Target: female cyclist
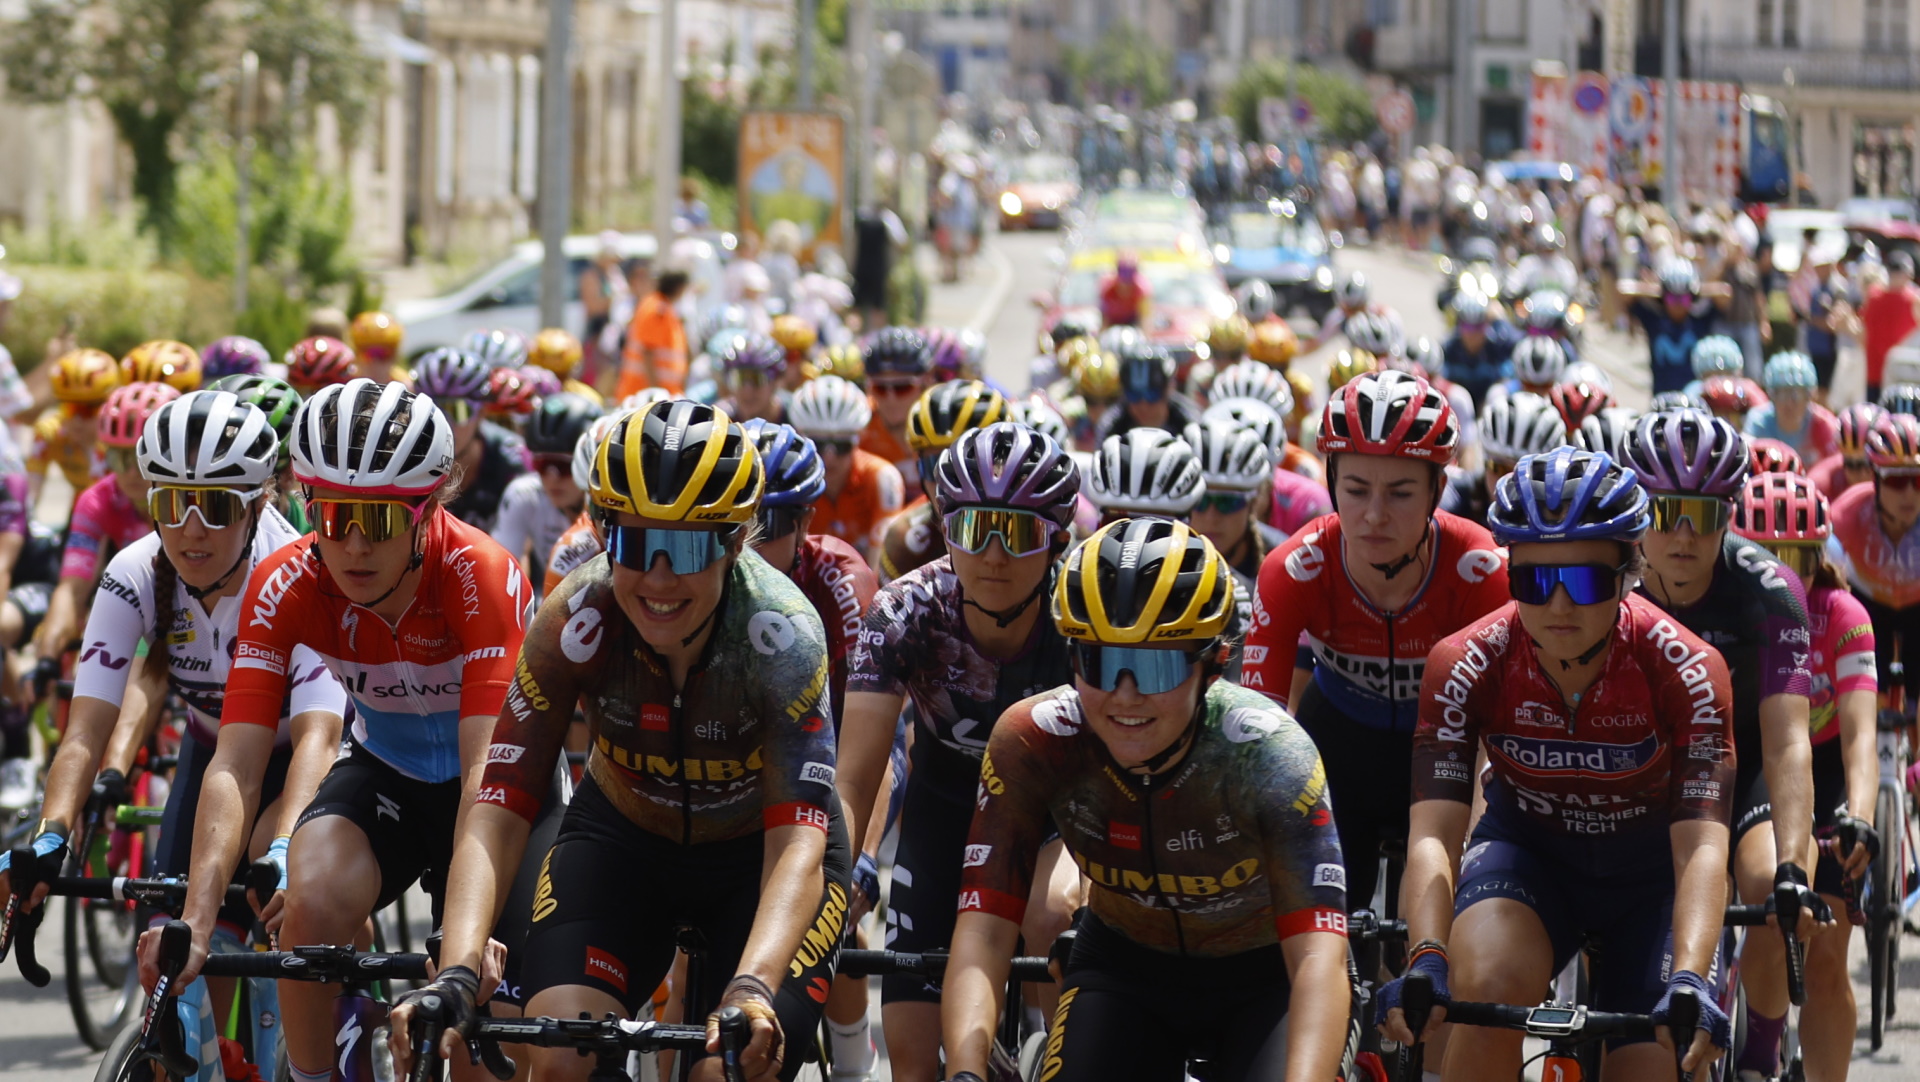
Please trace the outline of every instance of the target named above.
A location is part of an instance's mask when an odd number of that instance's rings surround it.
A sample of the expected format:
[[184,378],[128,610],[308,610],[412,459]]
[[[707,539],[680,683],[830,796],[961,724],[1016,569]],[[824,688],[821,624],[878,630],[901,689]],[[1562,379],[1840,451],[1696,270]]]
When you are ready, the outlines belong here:
[[1836,501],[1849,487],[1872,480],[1873,471],[1865,450],[1867,436],[1887,410],[1873,403],[1857,403],[1841,411],[1836,422],[1836,452],[1809,464],[1808,474],[1824,495]]
[[1270,456],[1258,433],[1247,427],[1218,420],[1188,426],[1183,438],[1197,456],[1205,493],[1186,515],[1192,527],[1210,541],[1240,582],[1243,594],[1250,599],[1265,554],[1286,541],[1286,535],[1254,517],[1254,509],[1268,492],[1274,477]]
[[1177,521],[1127,520],[1108,525],[1071,551],[1053,593],[1052,617],[1070,644],[1072,682],[1013,705],[996,724],[982,763],[978,806],[972,820],[942,1012],[950,1079],[984,1080],[1007,972],[1043,845],[1057,833],[1094,884],[1069,960],[1048,1043],[1046,1077],[1061,1081],[1184,1079],[1189,1057],[1207,1059],[1214,1079],[1325,1079],[1336,1075],[1348,1016],[1345,894],[1322,766],[1307,734],[1263,697],[1221,679],[1234,593],[1226,563],[1205,539]]
[[435,349],[421,358],[412,375],[417,392],[430,398],[451,426],[454,454],[461,471],[460,485],[449,493],[448,510],[457,518],[484,531],[491,529],[508,484],[527,469],[524,443],[513,432],[481,417],[488,398],[492,369],[482,357],[450,348]]
[[602,408],[584,397],[566,392],[544,398],[528,419],[524,437],[534,469],[510,482],[503,495],[493,536],[535,578],[544,567],[561,535],[583,511],[586,493],[574,480],[573,462],[578,441],[603,414]]
[[[1835,913],[1847,911],[1856,919],[1821,931],[1809,945],[1806,960],[1807,999],[1800,1018],[1800,1036],[1808,1078],[1822,1082],[1846,1077],[1857,1019],[1846,957],[1853,923],[1860,923],[1857,880],[1865,874],[1869,855],[1879,850],[1873,820],[1879,775],[1876,741],[1877,689],[1874,628],[1861,602],[1850,593],[1840,571],[1828,559],[1823,548],[1833,533],[1827,500],[1808,477],[1770,472],[1751,478],[1735,508],[1734,531],[1761,545],[1795,573],[1806,588],[1811,639],[1811,730],[1815,820],[1821,848],[1813,884]],[[1837,828],[1845,821],[1856,833],[1857,841],[1850,852],[1841,852]]]
[[[858,851],[877,802],[901,711],[910,695],[915,709],[911,768],[900,817],[898,849],[887,910],[889,947],[914,953],[946,946],[951,936],[968,829],[989,731],[1009,705],[1068,680],[1065,643],[1046,616],[1041,599],[1067,541],[1080,481],[1069,453],[1054,440],[1017,424],[1001,423],[967,432],[941,455],[935,473],[937,504],[950,553],[883,587],[871,607],[849,673],[839,787]],[[906,1082],[932,1082],[939,1072],[939,989],[922,979],[897,975],[882,980],[883,1016],[893,1076]],[[1042,858],[1027,943],[1050,944],[1079,905],[1079,872],[1051,845]]]
[[[248,584],[221,727],[273,727],[296,677],[289,660],[301,645],[315,652],[351,697],[354,713],[347,745],[299,819],[288,850],[282,943],[354,943],[370,915],[422,879],[440,921],[456,816],[478,786],[487,758],[487,739],[509,684],[533,593],[517,563],[487,535],[453,517],[443,501],[457,479],[452,426],[430,398],[400,386],[359,379],[325,388],[303,404],[294,424],[292,458],[315,531],[262,562]],[[333,1058],[332,989],[296,981],[280,986],[289,1061],[296,1082],[326,1080]],[[499,999],[518,1005],[518,937],[503,930],[501,940],[511,946]],[[200,830],[238,832],[237,824],[210,821],[206,807]],[[520,885],[531,897],[530,875]]]
[[1086,498],[1100,514],[1102,524],[1128,517],[1160,517],[1185,520],[1208,492],[1200,460],[1187,440],[1159,428],[1135,428],[1124,434],[1106,437],[1087,474]]
[[1443,637],[1501,605],[1507,582],[1502,557],[1484,526],[1438,510],[1446,465],[1456,453],[1457,429],[1450,405],[1422,379],[1393,371],[1363,375],[1346,384],[1326,405],[1317,443],[1328,464],[1337,510],[1310,523],[1267,557],[1260,571],[1242,681],[1289,707],[1321,751],[1338,819],[1350,898],[1355,907],[1372,907],[1382,843],[1406,836],[1408,790],[1378,780],[1409,774],[1418,690],[1428,650]]
[[216,380],[209,389],[225,391],[262,410],[276,435],[278,448],[273,490],[275,507],[300,534],[310,531],[304,505],[291,472],[291,440],[293,422],[302,401],[289,383],[266,375],[233,375]]
[[814,506],[825,534],[851,545],[862,557],[878,561],[888,523],[898,514],[904,503],[905,486],[899,470],[888,460],[860,448],[861,437],[871,421],[872,409],[866,393],[856,385],[840,377],[822,376],[803,385],[789,400],[787,414],[796,432],[813,444],[822,463],[824,487]]
[[1865,453],[1873,471],[1873,484],[1849,487],[1832,504],[1833,534],[1827,549],[1846,574],[1855,594],[1861,599],[1874,626],[1880,688],[1897,696],[1904,692],[1905,709],[1911,714],[1920,692],[1920,664],[1909,666],[1903,683],[1895,678],[1894,662],[1903,660],[1906,642],[1920,644],[1920,436],[1920,420],[1902,413],[1883,416],[1868,435]]
[[953,380],[930,387],[911,407],[906,426],[906,442],[915,457],[911,475],[901,466],[903,477],[912,477],[920,496],[885,526],[876,569],[883,584],[891,582],[945,554],[945,541],[937,522],[935,467],[942,453],[967,431],[1010,419],[1009,403],[999,392],[979,381]]
[[729,396],[719,406],[724,412],[742,422],[752,419],[764,419],[779,423],[784,421],[785,409],[778,383],[787,363],[785,349],[768,335],[749,333],[736,338],[717,356],[723,387]]
[[[672,960],[677,927],[689,923],[705,936],[712,970],[731,976],[722,988],[690,989],[689,1019],[732,1005],[747,1011],[754,1031],[744,1059],[749,1078],[794,1077],[804,1057],[783,1057],[784,1038],[803,1039],[816,1023],[847,915],[847,842],[833,788],[835,755],[826,694],[828,665],[824,628],[799,588],[745,548],[766,478],[749,434],[713,407],[678,399],[633,414],[598,447],[589,494],[608,539],[608,558],[583,564],[542,604],[521,654],[518,675],[494,728],[485,780],[463,818],[451,877],[442,970],[433,986],[451,1006],[445,1050],[458,1049],[459,1025],[471,1017],[486,932],[509,902],[507,885],[529,842],[529,828],[578,703],[589,719],[593,751],[558,840],[542,853],[541,888],[526,941],[525,987],[531,1013],[571,1018],[581,1013],[630,1015],[648,1000]],[[542,1050],[531,1057],[541,1080],[586,1079],[592,1062],[566,1050]],[[415,997],[395,1014],[392,1048],[403,1065]],[[696,1064],[695,1078],[718,1079],[717,1060]]]
[[892,327],[875,332],[863,345],[863,365],[875,413],[861,442],[866,450],[892,462],[901,471],[905,485],[918,486],[921,482],[917,459],[909,445],[907,431],[910,414],[929,384],[932,357],[925,339],[919,333],[908,328]]
[[[1743,902],[1762,903],[1777,883],[1794,882],[1808,898],[1799,933],[1809,939],[1815,929],[1806,866],[1812,855],[1813,798],[1809,741],[1809,639],[1804,588],[1762,547],[1728,531],[1733,500],[1741,494],[1750,469],[1747,442],[1728,422],[1694,410],[1643,416],[1627,443],[1626,460],[1650,495],[1651,528],[1640,542],[1648,570],[1636,590],[1724,655],[1733,680],[1732,742],[1739,760],[1732,791],[1733,872]],[[1741,977],[1747,992],[1748,1037],[1735,1068],[1772,1076],[1788,1004],[1784,944],[1778,934],[1757,934],[1744,938]]]
[[[1495,539],[1509,546],[1511,602],[1439,641],[1427,659],[1414,752],[1412,820],[1404,894],[1413,971],[1428,975],[1439,995],[1530,1006],[1590,934],[1604,936],[1606,955],[1596,960],[1591,1007],[1664,1017],[1673,991],[1687,988],[1699,997],[1701,1033],[1689,1034],[1688,1070],[1704,1068],[1729,1044],[1729,1025],[1706,985],[1721,929],[1733,760],[1724,738],[1732,711],[1728,673],[1720,654],[1629,588],[1641,565],[1634,544],[1648,526],[1648,497],[1631,472],[1601,454],[1566,448],[1523,459],[1500,485],[1491,515]],[[1506,1080],[1521,1068],[1523,1034],[1458,1026],[1449,1039],[1444,1074],[1451,1080]],[[1658,1047],[1642,1038],[1610,1038],[1603,1079],[1674,1079],[1673,1043],[1662,1027]],[[1390,1038],[1407,1041],[1400,977],[1383,987],[1376,1016]],[[1484,815],[1470,823],[1478,754],[1489,764]],[[1429,1034],[1445,1019],[1442,1008],[1428,1022]]]

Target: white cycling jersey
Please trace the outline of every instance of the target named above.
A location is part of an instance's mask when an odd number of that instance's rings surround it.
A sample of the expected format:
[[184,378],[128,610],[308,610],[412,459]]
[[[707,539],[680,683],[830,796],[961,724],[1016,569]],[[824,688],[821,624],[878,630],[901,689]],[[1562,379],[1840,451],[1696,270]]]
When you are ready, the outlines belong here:
[[570,513],[555,507],[545,490],[539,474],[529,473],[515,478],[504,490],[495,523],[491,532],[493,537],[518,562],[524,565],[530,543],[539,566],[543,565],[564,531],[574,522],[577,512]]
[[[155,561],[160,549],[159,533],[152,533],[120,550],[104,571],[86,624],[85,643],[76,667],[74,696],[94,698],[117,706],[123,702],[132,656],[140,639],[152,640],[160,616],[155,607]],[[173,625],[170,629],[170,685],[189,706],[188,733],[208,747],[215,743],[240,617],[243,590],[217,602],[210,617],[181,584],[175,588]],[[277,730],[276,745],[290,744],[289,718],[307,711],[324,711],[345,717],[347,696],[316,654],[302,646],[294,652],[289,672],[289,690]],[[263,513],[252,549],[251,566],[301,536],[275,508],[268,507]]]

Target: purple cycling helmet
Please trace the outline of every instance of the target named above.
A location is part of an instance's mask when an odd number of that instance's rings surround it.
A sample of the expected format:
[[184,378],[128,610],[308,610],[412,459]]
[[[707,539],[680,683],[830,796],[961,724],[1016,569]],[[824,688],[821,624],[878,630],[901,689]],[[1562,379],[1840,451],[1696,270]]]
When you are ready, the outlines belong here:
[[787,361],[785,348],[768,335],[747,332],[736,339],[722,351],[719,357],[722,368],[728,371],[757,370],[769,378],[777,377],[784,371]]
[[491,369],[486,362],[472,354],[450,347],[442,347],[427,353],[414,368],[415,389],[436,400],[463,400],[478,402],[487,399]]
[[936,382],[958,379],[972,378],[968,371],[969,350],[959,335],[948,329],[928,326],[923,333],[929,350],[931,366]]
[[522,381],[530,387],[535,397],[542,398],[563,393],[564,386],[559,376],[547,369],[531,364],[526,364],[516,371]]
[[1704,411],[1687,409],[1647,415],[1639,420],[1625,444],[1626,465],[1634,470],[1642,484],[1652,493],[1696,495],[1732,498],[1741,494],[1749,472],[1749,454],[1744,438],[1731,424]]
[[250,337],[236,335],[220,338],[201,352],[202,377],[207,383],[232,375],[256,375],[262,373],[271,357],[265,346]]
[[1002,422],[966,432],[940,456],[936,470],[936,504],[943,515],[967,506],[995,506],[1040,513],[1066,530],[1072,525],[1080,481],[1074,461],[1056,440],[1018,423]]

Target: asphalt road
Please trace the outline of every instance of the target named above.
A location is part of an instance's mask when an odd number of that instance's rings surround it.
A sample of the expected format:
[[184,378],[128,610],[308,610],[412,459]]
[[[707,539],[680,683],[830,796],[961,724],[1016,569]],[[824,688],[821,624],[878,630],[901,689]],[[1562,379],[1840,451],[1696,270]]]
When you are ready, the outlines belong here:
[[[989,337],[990,372],[1006,386],[1023,387],[1037,323],[1031,295],[1052,286],[1055,273],[1049,253],[1059,242],[1058,234],[1011,234],[990,239],[966,281],[935,287],[930,299],[929,322],[980,329]],[[50,921],[42,959],[54,972],[54,984],[43,990],[27,986],[10,962],[0,969],[0,1081],[81,1082],[92,1078],[98,1059],[77,1041],[62,991],[57,926]],[[1368,272],[1377,298],[1400,308],[1409,335],[1440,334],[1443,323],[1431,303],[1437,281],[1430,259],[1397,253],[1352,250],[1341,253],[1342,266]],[[1900,973],[1899,1015],[1881,1053],[1869,1055],[1863,1026],[1849,1077],[1870,1082],[1915,1079],[1920,1063],[1920,942],[1914,942]],[[1618,394],[1627,405],[1645,406],[1644,348],[1604,329],[1590,331],[1585,355],[1613,373]],[[1856,998],[1864,1005],[1868,994],[1861,936],[1855,936],[1853,958]],[[1337,345],[1297,362],[1319,376]]]

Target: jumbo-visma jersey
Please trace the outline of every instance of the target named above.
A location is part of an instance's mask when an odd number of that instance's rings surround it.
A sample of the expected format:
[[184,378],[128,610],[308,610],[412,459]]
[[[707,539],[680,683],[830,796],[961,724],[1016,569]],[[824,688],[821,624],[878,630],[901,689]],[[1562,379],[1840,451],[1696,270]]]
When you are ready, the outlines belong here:
[[344,688],[354,705],[353,738],[369,751],[405,775],[432,783],[460,777],[459,720],[471,716],[497,717],[512,676],[534,595],[517,562],[490,537],[441,509],[422,529],[423,558],[416,595],[396,626],[342,596],[308,535],[260,563],[249,578],[222,722],[276,725],[286,689],[288,660],[295,645],[312,648]]

